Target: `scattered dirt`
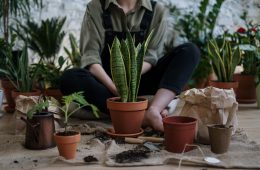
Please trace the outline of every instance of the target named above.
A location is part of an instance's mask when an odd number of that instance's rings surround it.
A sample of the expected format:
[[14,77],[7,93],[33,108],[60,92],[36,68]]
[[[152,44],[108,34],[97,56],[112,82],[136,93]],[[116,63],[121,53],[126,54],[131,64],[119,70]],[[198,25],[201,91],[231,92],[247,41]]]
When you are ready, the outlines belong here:
[[18,164],[19,162],[16,160],[13,161],[13,162]]
[[83,158],[84,162],[90,163],[94,162],[98,162],[98,159],[95,157],[91,155],[89,156],[87,156]]
[[39,161],[37,160],[33,160],[33,162],[37,163]]
[[109,135],[104,132],[99,131],[95,131],[94,135],[95,137],[96,138],[100,140],[102,142],[104,142],[110,139],[111,139]]
[[164,137],[164,133],[159,131],[156,131],[149,127],[148,127],[144,129],[144,133],[143,134],[144,136],[148,136],[153,137],[151,136],[156,137]]
[[117,163],[124,163],[139,162],[143,159],[145,159],[149,157],[149,153],[152,152],[146,149],[143,149],[143,148],[139,146],[137,147],[136,148],[132,150],[124,151],[118,154],[116,154],[114,158]]

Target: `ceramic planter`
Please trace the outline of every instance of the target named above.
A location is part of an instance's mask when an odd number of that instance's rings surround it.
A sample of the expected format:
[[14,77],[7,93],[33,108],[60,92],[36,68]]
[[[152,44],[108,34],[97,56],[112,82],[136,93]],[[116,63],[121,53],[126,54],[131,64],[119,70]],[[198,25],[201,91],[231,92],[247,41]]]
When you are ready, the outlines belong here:
[[235,74],[234,77],[234,81],[240,82],[239,83],[239,85],[237,89],[236,90],[236,98],[239,103],[255,103],[256,101],[256,91],[255,80],[255,76],[251,75]]
[[41,113],[34,114],[31,120],[27,118],[27,120],[23,119],[26,123],[27,124],[26,129],[25,143],[25,147],[29,149],[36,149],[34,150],[41,149],[45,149],[50,148],[55,146],[54,140],[53,138],[53,134],[55,131],[54,121],[54,117],[52,113],[46,112],[39,112]]
[[80,137],[81,137],[79,132],[71,131],[67,131],[72,135],[66,135],[65,137],[64,133],[55,133],[54,135],[54,139],[57,145],[60,156],[62,156],[66,159],[68,160],[70,159],[74,159],[76,155],[77,144],[80,142]]
[[257,104],[257,108],[260,109],[260,84],[258,84],[256,90],[256,96]]
[[210,81],[209,84],[211,86],[222,89],[229,89],[233,88],[234,90],[238,88],[239,84],[239,83],[235,81],[233,82],[222,82],[214,81]]
[[145,98],[138,97],[138,102],[121,102],[119,101],[119,97],[114,97],[112,98],[107,99],[107,106],[110,112],[110,114],[115,133],[120,134],[135,134],[139,132],[140,132],[141,127],[144,116],[146,110],[148,105],[148,100]]
[[[197,121],[196,119],[191,117],[178,116],[174,116],[172,117],[167,117],[163,119],[164,132],[165,142],[165,149],[170,152],[179,153],[183,152],[184,149],[186,144],[193,144],[193,143],[195,136],[196,123]],[[187,146],[185,150],[186,153],[188,151],[194,148],[191,148],[193,147]]]
[[223,125],[209,125],[208,128],[210,141],[211,149],[212,152],[218,154],[222,154],[228,151],[228,150],[230,143],[232,131],[232,126],[226,127]]
[[62,96],[63,96],[60,90],[58,89],[45,89],[45,94],[46,96],[50,96],[54,98],[59,102],[61,103],[62,101]]

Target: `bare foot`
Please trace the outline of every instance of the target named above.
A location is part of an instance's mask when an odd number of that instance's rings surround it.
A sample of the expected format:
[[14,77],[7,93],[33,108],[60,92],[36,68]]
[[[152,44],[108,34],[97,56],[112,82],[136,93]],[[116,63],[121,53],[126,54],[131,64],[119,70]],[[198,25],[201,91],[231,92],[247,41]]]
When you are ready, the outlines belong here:
[[[152,127],[154,129],[160,131],[164,131],[162,119],[162,116],[160,112],[157,108],[150,107],[146,112],[144,118],[143,125],[147,126],[147,125]],[[162,113],[165,114],[165,113],[166,112]]]

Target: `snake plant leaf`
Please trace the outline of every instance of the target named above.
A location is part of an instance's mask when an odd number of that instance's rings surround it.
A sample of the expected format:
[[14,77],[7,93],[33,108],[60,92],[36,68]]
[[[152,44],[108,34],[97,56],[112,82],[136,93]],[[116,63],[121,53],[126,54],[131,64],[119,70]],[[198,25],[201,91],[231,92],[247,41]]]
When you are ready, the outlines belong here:
[[123,40],[121,43],[121,50],[125,66],[126,73],[127,79],[127,83],[129,88],[130,86],[131,73],[130,70],[131,64],[130,55],[129,48],[127,44],[126,40]]
[[111,71],[111,73],[113,81],[114,82],[119,94],[120,94],[121,100],[123,102],[127,102],[128,96],[128,85],[127,80],[125,67],[124,60],[122,55],[120,45],[120,40],[119,42],[118,38],[115,38],[112,44],[112,46],[110,50],[110,61],[111,67],[110,65]]
[[136,70],[137,66],[136,55],[136,51],[134,43],[134,40],[129,32],[128,31],[126,35],[127,39],[128,45],[130,53],[130,57],[131,63],[130,70],[131,76],[130,85],[129,89],[130,87],[129,100],[130,102],[134,102],[135,101],[136,91],[137,74],[137,68]]

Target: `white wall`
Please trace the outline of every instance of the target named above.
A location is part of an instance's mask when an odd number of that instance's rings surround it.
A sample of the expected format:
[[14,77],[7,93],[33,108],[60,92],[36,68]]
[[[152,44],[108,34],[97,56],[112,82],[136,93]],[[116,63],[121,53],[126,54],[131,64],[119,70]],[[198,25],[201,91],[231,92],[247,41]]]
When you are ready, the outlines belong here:
[[[50,17],[65,16],[68,18],[65,24],[64,29],[67,33],[73,33],[79,40],[80,29],[85,10],[87,3],[91,0],[43,0],[44,7],[40,13],[39,10],[32,10],[32,14],[35,20],[40,21],[41,19],[45,19]],[[231,31],[232,32],[236,30],[239,26],[243,26],[244,24],[240,18],[240,16],[244,10],[248,11],[248,17],[256,22],[260,22],[260,0],[226,0],[222,7],[217,23],[218,26],[214,32],[217,34],[221,33],[223,30],[223,28]],[[198,5],[201,0],[158,0],[163,2],[168,5],[171,4],[175,5],[180,11],[184,13],[188,11],[196,11]],[[67,36],[64,40],[64,45],[69,47],[69,44]],[[214,0],[212,0],[209,2],[214,3]]]

